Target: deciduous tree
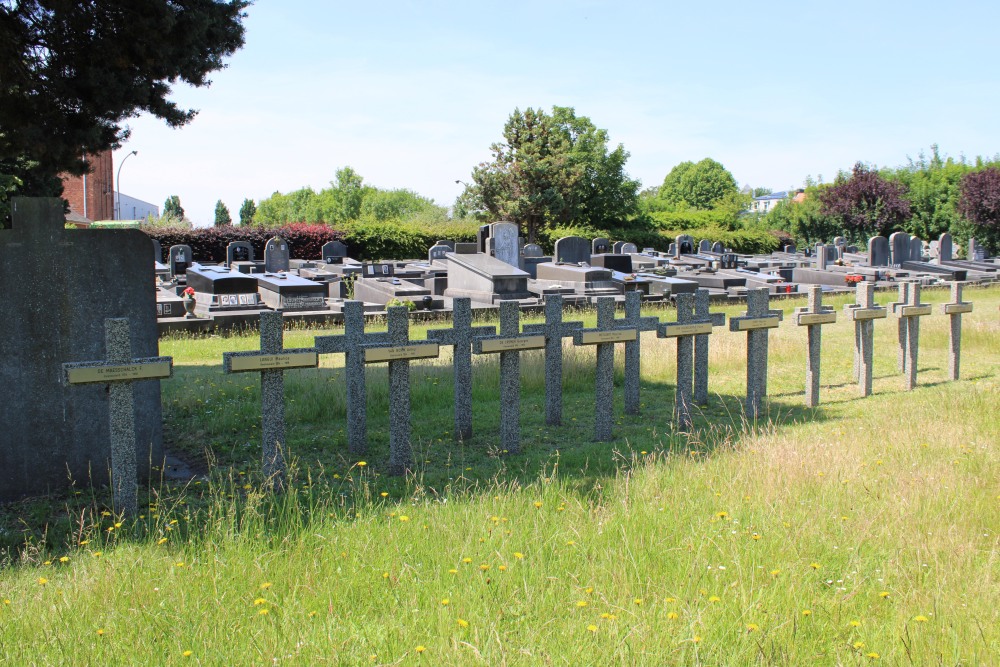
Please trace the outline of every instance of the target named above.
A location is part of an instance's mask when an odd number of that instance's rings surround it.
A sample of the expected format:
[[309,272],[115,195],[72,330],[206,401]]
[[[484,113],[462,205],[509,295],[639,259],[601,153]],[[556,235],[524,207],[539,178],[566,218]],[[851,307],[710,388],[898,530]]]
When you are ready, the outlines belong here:
[[1000,253],[1000,167],[990,166],[979,170],[968,173],[962,179],[960,189],[959,210],[966,219],[973,224],[975,237],[992,253]]
[[858,161],[853,168],[851,175],[839,174],[833,185],[817,193],[821,203],[820,213],[835,218],[850,235],[860,241],[869,236],[886,235],[895,230],[903,228],[910,215],[910,203],[906,198],[906,187],[898,182],[887,179],[878,172]]
[[669,205],[708,210],[726,200],[734,200],[739,193],[737,182],[730,172],[720,163],[710,158],[706,158],[696,163],[686,161],[675,166],[665,178],[659,192],[659,198]]

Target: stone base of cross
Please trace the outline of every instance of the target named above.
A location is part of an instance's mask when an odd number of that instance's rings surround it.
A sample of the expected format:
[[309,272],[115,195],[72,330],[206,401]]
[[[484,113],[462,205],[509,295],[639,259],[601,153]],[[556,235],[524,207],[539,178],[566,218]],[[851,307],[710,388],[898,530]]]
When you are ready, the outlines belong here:
[[783,312],[779,310],[770,310],[768,306],[769,292],[767,288],[747,289],[747,310],[742,316],[731,318],[729,322],[731,331],[747,332],[747,394],[745,404],[747,419],[756,420],[759,416],[762,402],[767,393],[768,335],[768,330],[778,327],[783,318]]
[[950,317],[949,346],[949,379],[957,381],[960,377],[961,336],[962,330],[962,315],[973,311],[973,304],[962,300],[963,282],[951,282],[951,302],[942,305],[942,312]]
[[823,325],[835,323],[837,316],[832,307],[822,305],[822,287],[818,285],[811,285],[808,290],[808,306],[795,311],[796,325],[807,327],[808,341],[808,350],[806,379],[805,400],[807,407],[816,407],[819,403],[820,373],[821,343],[821,331]]
[[920,297],[921,285],[916,282],[900,284],[900,301],[893,303],[892,308],[899,318],[898,324],[899,330],[899,367],[904,376],[904,386],[906,390],[912,390],[916,385],[918,369],[917,365],[919,342],[919,318],[932,314],[932,307],[928,304],[920,303]]
[[887,309],[876,304],[874,297],[874,283],[868,282],[860,282],[856,287],[856,303],[844,305],[844,311],[848,318],[855,322],[855,339],[854,372],[855,380],[859,382],[859,391],[861,396],[866,397],[872,394],[873,373],[874,320],[886,318],[888,313]]
[[[689,431],[692,425],[693,379],[696,372],[693,363],[693,350],[696,337],[711,335],[714,324],[713,318],[707,317],[699,317],[695,310],[696,294],[683,293],[676,295],[677,321],[673,323],[662,323],[657,327],[657,338],[677,338],[677,355],[674,417],[679,431]],[[697,290],[703,293],[707,304],[707,290]],[[707,367],[704,374],[707,383]]]
[[562,405],[562,380],[563,338],[571,338],[583,327],[583,323],[578,321],[563,322],[563,297],[559,295],[547,295],[545,302],[545,324],[529,324],[524,326],[524,333],[542,333],[545,337],[545,378],[546,424],[552,426],[561,425]]

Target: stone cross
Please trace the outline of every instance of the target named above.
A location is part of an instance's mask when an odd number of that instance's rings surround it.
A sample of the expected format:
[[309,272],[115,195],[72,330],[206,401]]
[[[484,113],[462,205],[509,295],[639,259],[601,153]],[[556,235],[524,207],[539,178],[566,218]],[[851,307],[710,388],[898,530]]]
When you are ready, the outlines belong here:
[[916,386],[917,364],[919,337],[919,317],[932,314],[932,306],[920,303],[920,284],[916,282],[900,284],[900,301],[892,304],[893,312],[899,315],[899,366],[904,375],[905,390],[911,390]]
[[114,512],[129,516],[135,515],[137,508],[137,471],[133,384],[138,381],[166,379],[172,376],[172,357],[132,358],[129,320],[125,318],[107,318],[105,324],[106,361],[63,363],[63,382],[67,385],[104,384],[108,386],[111,466],[111,479]]
[[501,446],[505,453],[517,454],[520,450],[520,352],[532,349],[541,349],[545,347],[545,336],[537,334],[521,334],[520,329],[520,305],[518,301],[506,300],[499,303],[499,335],[477,338],[473,341],[473,351],[477,354],[500,353],[500,424]]
[[638,291],[630,291],[625,294],[625,317],[618,321],[625,329],[638,331],[636,338],[625,343],[624,407],[625,414],[638,414],[640,410],[640,388],[641,370],[640,366],[641,332],[646,331],[657,331],[659,324],[659,319],[653,316],[641,317],[641,302],[642,294]]
[[854,372],[855,378],[858,382],[861,396],[866,397],[872,394],[873,368],[874,320],[887,318],[887,309],[876,304],[874,298],[874,283],[868,282],[860,282],[856,287],[856,303],[844,305],[845,312],[855,324],[855,341]]
[[466,440],[472,437],[472,377],[471,356],[473,337],[496,335],[496,326],[472,326],[471,299],[464,297],[453,299],[452,329],[431,329],[427,331],[427,338],[443,345],[451,346],[453,350],[454,398],[454,439]]
[[262,472],[265,484],[279,489],[283,488],[286,470],[285,457],[285,416],[284,371],[297,368],[315,368],[318,364],[318,355],[314,348],[285,349],[283,343],[283,314],[273,311],[262,311],[260,315],[260,351],[228,352],[223,354],[223,369],[225,373],[260,372],[262,415]]
[[576,331],[582,329],[584,323],[577,321],[563,322],[563,295],[547,295],[545,302],[545,323],[524,325],[524,333],[542,333],[545,337],[545,375],[546,425],[557,426],[561,424],[562,404],[562,370],[563,338],[573,337]]
[[315,337],[315,350],[320,354],[341,353],[345,355],[344,375],[346,387],[348,449],[353,454],[363,454],[366,450],[366,411],[365,356],[363,345],[370,343],[386,343],[390,340],[387,332],[365,333],[363,301],[346,301],[343,306],[344,322],[344,334],[340,335]]
[[807,327],[808,339],[808,353],[805,394],[807,407],[816,407],[819,403],[821,345],[821,327],[826,324],[836,323],[836,315],[831,306],[822,306],[822,287],[818,285],[810,285],[808,292],[808,307],[796,309],[795,316],[797,325]]
[[677,372],[674,413],[678,429],[682,431],[690,430],[692,425],[691,410],[693,399],[693,349],[695,336],[712,334],[713,319],[696,316],[695,307],[696,294],[687,293],[676,294],[677,321],[673,323],[662,323],[657,327],[657,338],[677,338]]
[[942,309],[945,314],[950,316],[949,358],[949,379],[958,380],[960,376],[960,358],[962,317],[963,313],[971,313],[973,309],[973,303],[962,301],[963,282],[951,282],[951,303],[943,304]]
[[613,383],[614,361],[614,344],[637,340],[638,330],[617,327],[614,315],[615,304],[613,297],[598,297],[597,302],[597,322],[595,328],[578,330],[574,334],[574,345],[596,345],[597,350],[595,386],[596,397],[595,418],[595,441],[610,441],[612,434]]
[[768,329],[777,328],[783,317],[781,310],[769,310],[768,305],[769,292],[767,288],[747,289],[747,310],[743,316],[731,318],[729,322],[731,331],[747,332],[747,393],[745,405],[747,418],[755,420],[759,417],[762,400],[767,395]]
[[389,393],[390,445],[389,474],[396,476],[405,474],[412,466],[412,449],[410,441],[411,404],[410,399],[409,364],[411,359],[439,357],[439,343],[409,340],[409,310],[403,306],[394,306],[387,309],[387,338],[381,342],[371,342],[362,344],[364,363],[388,362]]
[[[709,333],[695,335],[694,343],[694,402],[699,405],[707,405],[709,400],[708,385],[709,357]],[[710,305],[709,292],[705,289],[698,289],[695,294],[695,316],[697,320],[707,319],[711,322],[713,327],[720,327],[725,325],[726,317],[724,313],[710,313]]]

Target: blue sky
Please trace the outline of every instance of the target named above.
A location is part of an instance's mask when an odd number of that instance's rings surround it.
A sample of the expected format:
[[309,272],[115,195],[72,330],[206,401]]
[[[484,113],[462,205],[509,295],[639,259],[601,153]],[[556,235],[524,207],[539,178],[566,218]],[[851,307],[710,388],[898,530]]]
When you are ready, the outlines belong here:
[[450,206],[475,165],[490,158],[489,145],[500,140],[504,123],[514,108],[569,106],[609,132],[612,146],[622,143],[631,154],[626,169],[646,186],[658,185],[676,163],[710,157],[723,163],[741,184],[779,189],[800,186],[808,175],[828,180],[857,161],[897,167],[935,143],[949,156],[992,156],[1000,151],[1000,39],[1000,3],[971,1],[890,3],[877,0],[830,3],[663,2],[451,1],[341,3],[261,0],[248,9],[246,44],[205,89],[175,86],[173,100],[201,112],[192,123],[175,131],[147,115],[129,121],[133,136],[116,155],[116,164],[130,149],[139,151],[121,170],[121,191],[160,206],[175,193],[196,225],[212,224],[215,200],[225,201],[235,217],[245,196],[259,201],[275,191],[325,187],[341,166],[352,166],[370,184],[383,188],[407,188]]

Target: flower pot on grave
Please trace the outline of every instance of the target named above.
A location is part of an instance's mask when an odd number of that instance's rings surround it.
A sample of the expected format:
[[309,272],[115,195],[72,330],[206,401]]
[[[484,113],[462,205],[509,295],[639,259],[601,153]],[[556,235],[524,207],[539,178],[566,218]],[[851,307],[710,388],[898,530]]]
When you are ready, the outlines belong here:
[[183,303],[186,313],[186,319],[193,319],[197,318],[195,311],[196,303],[195,299],[191,298],[189,299],[184,299]]

